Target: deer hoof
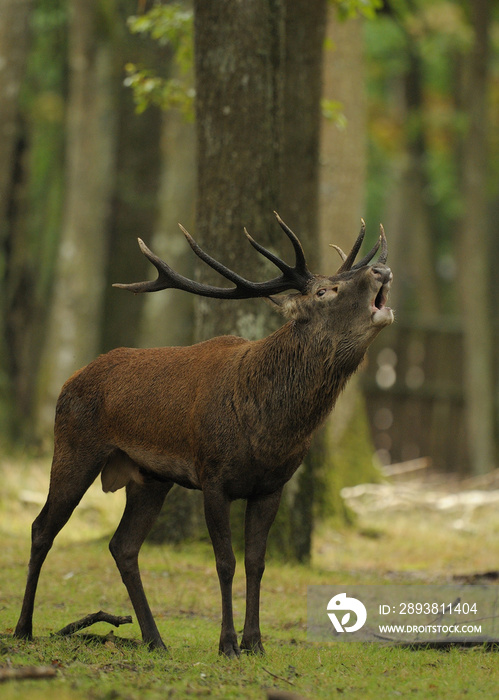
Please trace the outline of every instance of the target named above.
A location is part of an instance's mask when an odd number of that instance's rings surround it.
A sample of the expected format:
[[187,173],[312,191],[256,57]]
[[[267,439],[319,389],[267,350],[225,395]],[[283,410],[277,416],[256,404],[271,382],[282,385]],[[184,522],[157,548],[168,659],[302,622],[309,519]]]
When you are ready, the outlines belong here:
[[260,639],[253,641],[249,641],[247,642],[243,639],[241,643],[241,650],[247,653],[258,655],[265,655],[265,650]]
[[236,658],[240,656],[241,651],[237,643],[238,642],[230,642],[222,643],[221,641],[219,648],[219,654],[228,658]]
[[145,642],[147,646],[150,651],[154,650],[156,651],[157,650],[163,652],[169,653],[169,651],[167,647],[164,643],[160,637],[159,639],[155,639],[148,641]]

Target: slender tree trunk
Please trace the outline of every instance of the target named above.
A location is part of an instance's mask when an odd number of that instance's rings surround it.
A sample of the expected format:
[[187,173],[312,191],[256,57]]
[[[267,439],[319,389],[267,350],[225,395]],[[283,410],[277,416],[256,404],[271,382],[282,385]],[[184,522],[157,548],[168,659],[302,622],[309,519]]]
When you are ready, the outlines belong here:
[[434,247],[431,213],[425,194],[428,188],[428,179],[425,167],[425,155],[427,151],[424,129],[423,81],[421,59],[412,37],[407,36],[408,52],[408,66],[406,74],[401,78],[400,91],[400,110],[399,119],[408,126],[406,130],[406,151],[395,166],[398,171],[394,179],[394,193],[390,203],[392,218],[390,230],[394,228],[394,240],[391,249],[391,258],[397,268],[397,262],[404,263],[404,275],[394,287],[393,304],[403,313],[404,309],[416,308],[418,316],[428,321],[438,317],[440,308],[440,297],[436,269],[436,251]]
[[282,204],[282,215],[295,228],[306,251],[309,269],[317,269],[319,264],[323,265],[323,259],[318,243],[319,221],[319,147],[322,115],[321,102],[323,91],[323,49],[325,34],[327,4],[325,0],[287,0],[285,18],[284,86],[282,141],[281,152],[281,177],[280,200]]
[[[105,289],[101,345],[103,352],[119,346],[135,346],[142,343],[142,316],[144,308],[151,303],[149,295],[139,295],[128,298],[119,290],[112,288],[111,283],[141,278],[150,273],[150,266],[138,248],[137,237],[141,238],[151,247],[155,248],[152,239],[158,217],[158,209],[162,206],[158,196],[162,164],[166,149],[161,145],[163,116],[159,109],[152,107],[140,114],[136,112],[131,90],[122,87],[118,95],[116,110],[117,120],[116,173],[112,195],[112,214],[109,228],[107,282]],[[119,38],[116,48],[116,61],[120,72],[117,77],[117,84],[121,83],[123,67],[128,61],[149,66],[158,73],[162,73],[171,60],[170,50],[153,41],[146,41],[141,37],[128,32]],[[118,7],[120,21],[125,26],[128,15],[137,11],[137,0],[127,0]]]
[[113,113],[113,62],[109,36],[103,29],[96,5],[85,0],[72,0],[70,8],[69,47],[70,85],[66,132],[67,138],[67,189],[56,275],[55,287],[39,389],[38,432],[43,437],[52,429],[54,408],[57,396],[64,381],[76,370],[94,357],[98,349],[106,254],[106,227],[112,178],[115,132]]
[[12,255],[11,222],[15,207],[15,193],[17,172],[20,166],[17,152],[20,142],[20,121],[18,97],[24,75],[29,45],[29,21],[32,9],[32,0],[0,0],[0,113],[1,117],[0,130],[0,434],[11,433],[12,401],[12,388],[10,379],[15,358],[12,354],[7,337],[7,323],[8,305],[12,295],[11,283],[7,269]]
[[[360,219],[364,214],[365,186],[367,162],[366,121],[366,96],[362,88],[364,71],[362,41],[362,19],[338,20],[336,7],[328,6],[327,39],[328,48],[324,53],[324,98],[333,100],[341,105],[340,109],[345,118],[345,126],[340,127],[329,119],[322,119],[320,158],[320,254],[333,274],[342,262],[329,244],[339,245],[346,253],[350,249],[360,228]],[[358,381],[353,377],[338,400],[335,412],[328,421],[322,439],[326,442],[324,463],[330,466],[329,460],[334,458],[335,447],[340,443],[357,407],[360,406]]]
[[13,170],[15,166],[15,149],[20,133],[18,97],[25,69],[29,43],[29,21],[32,8],[32,0],[0,0],[0,111],[1,115],[0,136],[0,243],[3,252],[8,234],[7,214],[12,190]]
[[490,42],[489,32],[491,16],[491,2],[487,0],[473,0],[469,4],[474,32],[474,43],[468,66],[465,104],[468,109],[468,129],[463,146],[462,170],[463,174],[463,204],[464,212],[461,224],[459,281],[464,332],[465,372],[465,385],[467,404],[467,424],[472,473],[484,474],[495,466],[493,368],[491,323],[489,263],[490,240],[489,236],[490,226],[487,204],[488,127],[487,110],[488,65]]
[[[363,89],[364,61],[362,37],[363,19],[338,20],[336,8],[329,6],[327,29],[328,48],[324,53],[324,97],[339,103],[346,123],[342,127],[323,117],[320,156],[320,252],[332,275],[342,262],[330,245],[334,243],[346,251],[350,249],[360,228],[360,219],[364,215],[367,162],[367,99]],[[375,477],[372,461],[372,448],[365,408],[357,377],[353,377],[338,400],[334,411],[321,434],[322,454],[318,469],[318,477],[324,486],[320,491],[322,511],[328,515],[334,515],[340,522],[345,515],[343,502],[338,492],[342,487]],[[369,234],[377,235],[377,222],[367,222]],[[355,425],[355,442],[349,438]]]
[[[326,26],[327,4],[324,0],[291,0],[286,2],[285,27],[284,92],[283,117],[283,139],[281,153],[281,191],[282,213],[299,235],[306,252],[309,267],[316,270],[324,265],[319,243],[319,149],[321,125],[321,100],[323,92],[323,49]],[[284,491],[283,503],[289,507],[280,514],[290,519],[290,539],[292,543],[292,553],[298,561],[307,561],[311,554],[316,502],[318,498],[317,479],[325,458],[324,435],[321,431],[315,438],[311,448],[293,481]]]
[[[164,115],[161,137],[161,167],[158,197],[158,214],[150,246],[158,256],[167,261],[176,271],[192,277],[194,265],[192,252],[178,226],[179,221],[189,230],[194,230],[195,222],[195,140],[195,128],[193,123],[189,122],[176,110],[170,110]],[[146,296],[142,312],[139,343],[143,348],[166,345],[186,345],[192,342],[193,332],[194,301],[192,296],[171,290],[168,294],[150,294]]]

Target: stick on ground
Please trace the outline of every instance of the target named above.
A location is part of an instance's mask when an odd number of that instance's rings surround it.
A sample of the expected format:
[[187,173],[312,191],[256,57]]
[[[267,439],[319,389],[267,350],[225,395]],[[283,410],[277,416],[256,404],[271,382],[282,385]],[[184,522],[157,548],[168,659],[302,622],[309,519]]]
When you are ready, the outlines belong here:
[[106,622],[118,627],[123,624],[128,624],[132,622],[132,616],[115,616],[101,610],[95,613],[90,614],[78,620],[67,625],[63,628],[55,633],[55,635],[64,636],[71,635],[98,622]]

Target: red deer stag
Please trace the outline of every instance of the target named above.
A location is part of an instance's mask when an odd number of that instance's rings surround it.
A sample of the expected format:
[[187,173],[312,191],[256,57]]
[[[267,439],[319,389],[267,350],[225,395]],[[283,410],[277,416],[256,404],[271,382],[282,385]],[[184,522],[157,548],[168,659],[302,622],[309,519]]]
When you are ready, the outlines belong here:
[[[183,228],[184,235],[197,256],[236,286],[229,288],[210,286],[180,276],[139,241],[141,250],[159,272],[157,280],[116,286],[135,292],[153,292],[171,287],[204,296],[227,299],[267,298],[289,321],[265,339],[253,341],[226,335],[190,346],[149,349],[118,348],[103,355],[73,375],[63,387],[56,408],[54,453],[48,498],[32,529],[32,546],[24,601],[15,636],[31,638],[35,593],[41,568],[55,537],[100,472],[104,492],[126,487],[126,505],[122,519],[109,545],[138,618],[143,640],[151,647],[164,647],[143,589],[138,564],[138,553],[173,484],[203,491],[206,522],[213,545],[222,598],[222,621],[219,651],[228,656],[240,655],[240,649],[263,653],[259,623],[259,601],[268,532],[278,509],[282,488],[297,469],[309,447],[312,434],[329,413],[350,375],[356,370],[372,340],[383,327],[393,322],[393,312],[385,305],[393,274],[386,265],[387,246],[383,228],[377,244],[360,262],[353,264],[364,238],[365,224],[348,256],[337,248],[344,262],[332,277],[310,273],[298,238],[276,214],[279,223],[294,247],[295,265],[291,267],[246,234],[251,245],[280,269],[282,275],[260,284],[246,280],[205,253]],[[247,499],[245,526],[246,614],[241,644],[237,640],[232,611],[232,583],[235,567],[229,520],[230,503],[236,499]],[[299,293],[274,296],[292,288]],[[381,245],[378,261],[369,264]]]

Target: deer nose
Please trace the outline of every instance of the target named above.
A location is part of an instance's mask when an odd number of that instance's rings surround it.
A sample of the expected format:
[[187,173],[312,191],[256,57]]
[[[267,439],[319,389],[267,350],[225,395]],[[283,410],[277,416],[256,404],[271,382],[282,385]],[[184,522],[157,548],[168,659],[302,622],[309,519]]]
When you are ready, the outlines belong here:
[[375,277],[384,284],[386,284],[392,280],[393,276],[391,269],[384,265],[371,265],[371,270]]

